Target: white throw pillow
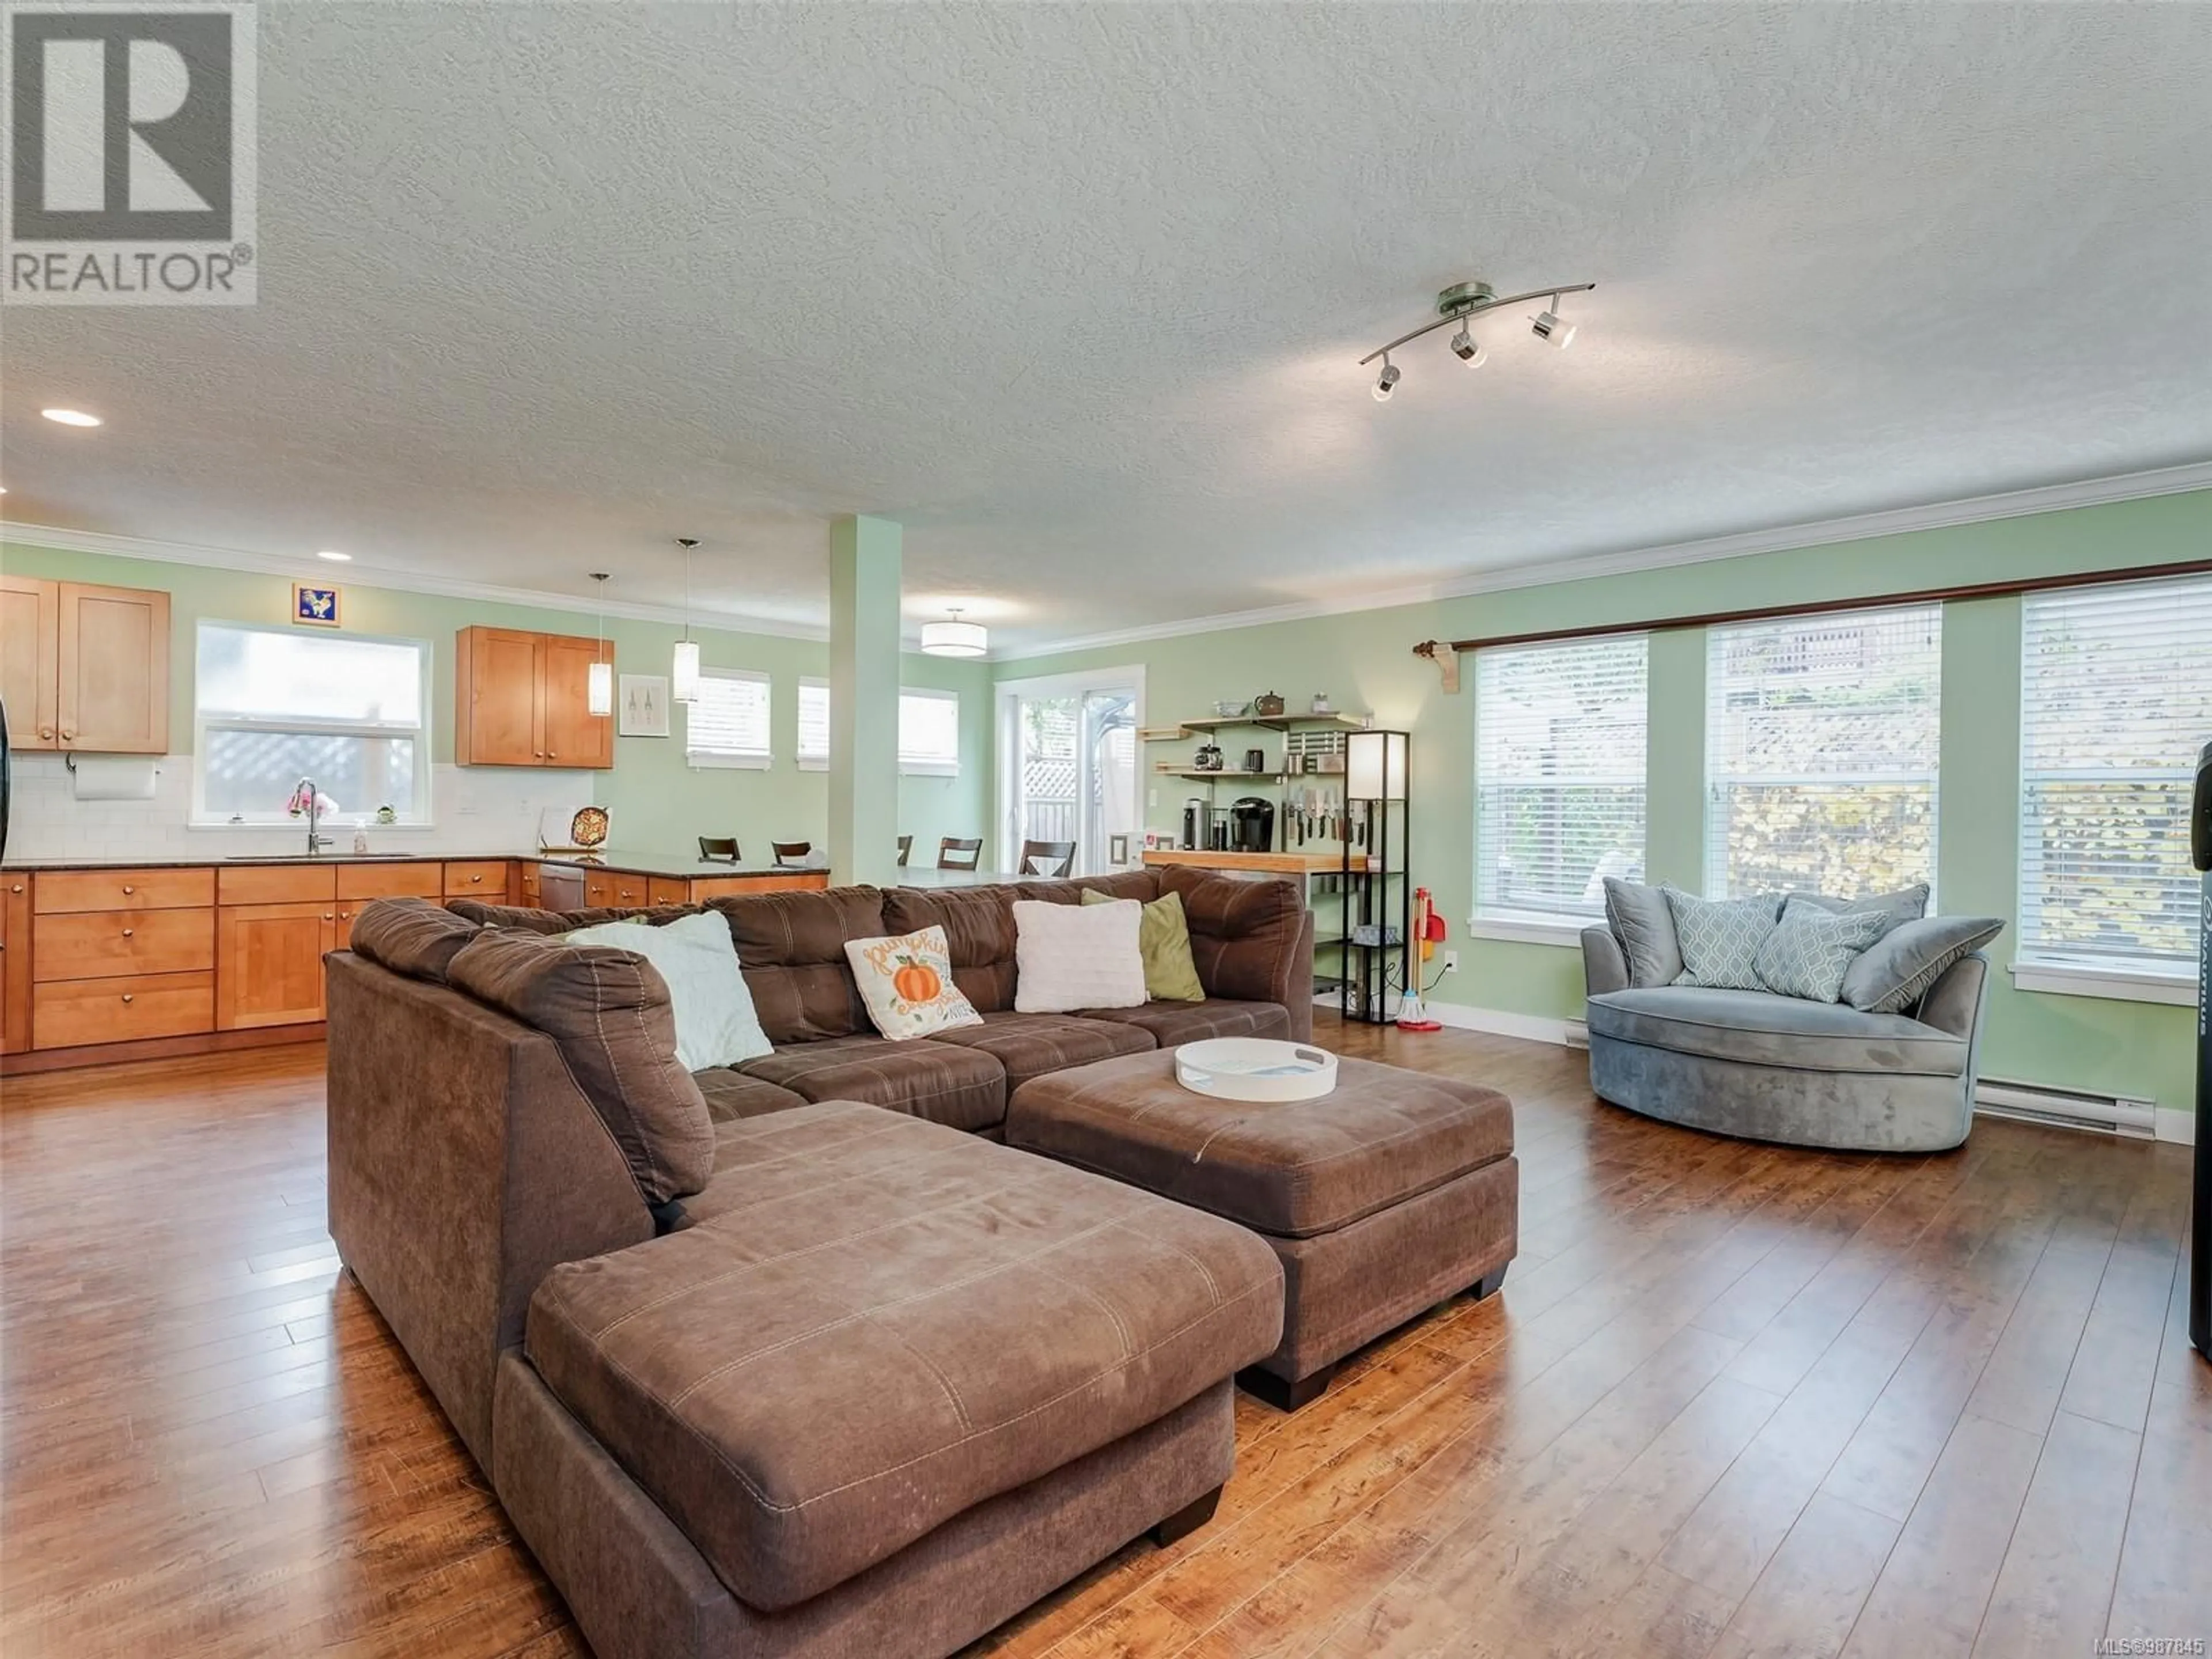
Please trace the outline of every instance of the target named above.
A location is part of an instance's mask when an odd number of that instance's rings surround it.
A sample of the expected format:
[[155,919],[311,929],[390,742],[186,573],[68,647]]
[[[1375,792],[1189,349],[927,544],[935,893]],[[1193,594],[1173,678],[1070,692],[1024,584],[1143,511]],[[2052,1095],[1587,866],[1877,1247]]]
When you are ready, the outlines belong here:
[[669,987],[679,1064],[692,1072],[769,1055],[774,1048],[763,1031],[740,966],[726,920],[716,912],[689,915],[659,927],[633,920],[609,922],[572,931],[562,937],[568,944],[612,948],[636,953],[650,963]]
[[1055,1012],[1140,1006],[1148,1000],[1139,939],[1143,905],[1133,899],[1085,906],[1022,899],[1011,906],[1017,930],[1017,1012]]
[[944,1030],[982,1024],[982,1018],[953,980],[947,937],[942,926],[933,925],[911,933],[846,941],[844,949],[871,1018],[882,1036],[894,1042],[918,1039]]

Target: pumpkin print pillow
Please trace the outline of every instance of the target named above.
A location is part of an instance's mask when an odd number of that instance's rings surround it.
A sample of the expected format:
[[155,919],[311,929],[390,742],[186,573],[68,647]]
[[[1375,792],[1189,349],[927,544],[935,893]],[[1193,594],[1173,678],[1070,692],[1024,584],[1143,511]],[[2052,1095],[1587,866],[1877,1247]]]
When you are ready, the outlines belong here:
[[851,940],[843,945],[872,1021],[882,1036],[895,1042],[919,1038],[945,1030],[984,1022],[952,980],[946,936],[941,926],[933,926],[907,935]]

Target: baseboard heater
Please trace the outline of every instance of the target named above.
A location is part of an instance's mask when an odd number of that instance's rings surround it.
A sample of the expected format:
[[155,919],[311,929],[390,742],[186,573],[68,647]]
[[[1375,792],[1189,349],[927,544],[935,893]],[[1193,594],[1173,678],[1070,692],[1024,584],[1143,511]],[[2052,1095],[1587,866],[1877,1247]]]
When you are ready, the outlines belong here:
[[1578,1019],[1569,1019],[1563,1023],[1563,1034],[1565,1046],[1586,1050],[1589,1047],[1589,1030],[1585,1021]]
[[1978,1082],[1975,1097],[1978,1115],[2146,1139],[2155,1138],[2155,1103],[2145,1098],[2073,1091],[1985,1078]]

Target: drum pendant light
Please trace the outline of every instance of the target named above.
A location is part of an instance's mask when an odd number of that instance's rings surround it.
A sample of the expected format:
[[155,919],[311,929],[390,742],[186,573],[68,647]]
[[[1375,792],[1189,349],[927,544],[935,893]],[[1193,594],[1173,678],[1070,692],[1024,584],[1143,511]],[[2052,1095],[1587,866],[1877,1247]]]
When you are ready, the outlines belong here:
[[599,606],[595,627],[595,655],[587,672],[587,713],[592,716],[608,716],[613,712],[613,669],[611,662],[605,659],[606,644],[604,624],[604,590],[610,573],[595,571],[591,577],[598,586]]
[[698,544],[696,538],[678,538],[684,555],[684,636],[675,645],[672,665],[672,700],[686,703],[697,702],[699,696],[700,664],[699,647],[690,636],[690,612],[691,551]]

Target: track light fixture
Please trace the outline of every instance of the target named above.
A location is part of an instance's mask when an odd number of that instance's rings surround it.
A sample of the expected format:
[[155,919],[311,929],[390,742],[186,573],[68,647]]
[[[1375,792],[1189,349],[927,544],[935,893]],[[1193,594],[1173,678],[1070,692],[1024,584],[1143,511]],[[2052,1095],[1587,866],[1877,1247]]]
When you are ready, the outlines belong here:
[[1452,351],[1470,368],[1480,368],[1487,360],[1487,349],[1474,338],[1469,325],[1473,318],[1499,308],[1539,299],[1549,300],[1548,307],[1531,320],[1534,336],[1562,349],[1576,337],[1577,326],[1559,315],[1563,295],[1594,290],[1595,283],[1559,285],[1499,297],[1490,283],[1472,280],[1445,289],[1437,297],[1437,319],[1386,343],[1360,360],[1363,367],[1381,359],[1383,367],[1372,391],[1377,401],[1388,401],[1401,376],[1389,357],[1392,351],[1436,330],[1455,323],[1459,325],[1449,341]]

